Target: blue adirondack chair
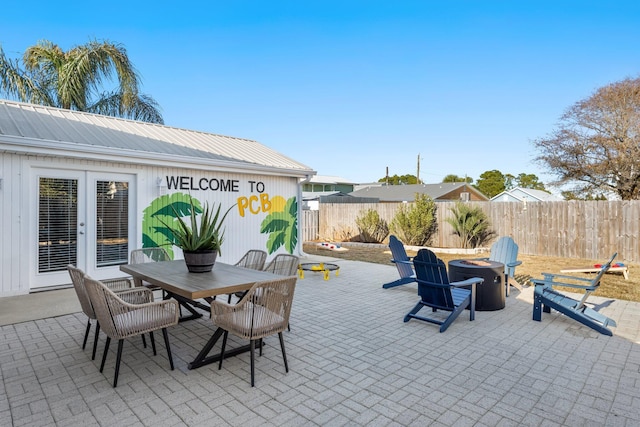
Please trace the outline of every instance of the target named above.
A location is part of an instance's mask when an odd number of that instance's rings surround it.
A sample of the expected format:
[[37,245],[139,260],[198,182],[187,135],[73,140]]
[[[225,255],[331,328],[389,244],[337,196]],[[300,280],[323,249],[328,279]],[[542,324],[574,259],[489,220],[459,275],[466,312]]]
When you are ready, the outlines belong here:
[[[612,332],[607,326],[617,326],[614,320],[605,316],[593,309],[585,305],[587,299],[600,285],[600,281],[611,265],[618,253],[614,253],[610,260],[605,264],[593,279],[563,275],[543,273],[543,279],[531,279],[535,286],[533,312],[533,320],[541,322],[542,312],[550,313],[552,308],[569,317],[603,334],[611,336]],[[559,286],[585,291],[583,297],[578,300],[563,294],[552,288]],[[581,284],[575,282],[587,283]]]
[[518,253],[518,246],[511,237],[504,236],[497,240],[491,247],[489,260],[500,262],[505,265],[505,273],[504,282],[506,286],[506,296],[510,296],[510,286],[513,286],[521,290],[523,289],[515,279],[515,270],[518,265],[522,264],[522,261],[517,261]]
[[415,282],[416,280],[413,265],[405,250],[403,243],[392,234],[389,239],[389,246],[393,259],[391,260],[397,267],[400,279],[382,285],[385,289],[406,284]]
[[[408,322],[412,318],[440,325],[440,332],[444,332],[449,326],[466,308],[470,308],[470,322],[475,319],[475,307],[476,285],[483,282],[483,278],[472,278],[458,282],[450,283],[444,262],[428,249],[421,249],[413,260],[418,286],[418,293],[421,299],[418,303],[404,318],[404,322]],[[430,307],[434,313],[438,310],[449,311],[450,313],[446,318],[426,317],[417,314],[424,307]],[[461,287],[471,287],[467,289]]]

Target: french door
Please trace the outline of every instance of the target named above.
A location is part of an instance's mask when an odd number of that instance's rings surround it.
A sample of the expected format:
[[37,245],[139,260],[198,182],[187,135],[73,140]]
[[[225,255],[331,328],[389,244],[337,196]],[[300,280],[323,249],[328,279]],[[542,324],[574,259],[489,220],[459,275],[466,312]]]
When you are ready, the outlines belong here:
[[36,190],[35,216],[36,232],[32,239],[36,248],[32,265],[31,288],[43,288],[71,283],[66,265],[72,264],[82,269],[91,276],[98,279],[121,277],[119,265],[127,263],[130,245],[134,240],[134,175],[116,173],[38,169],[33,171]]

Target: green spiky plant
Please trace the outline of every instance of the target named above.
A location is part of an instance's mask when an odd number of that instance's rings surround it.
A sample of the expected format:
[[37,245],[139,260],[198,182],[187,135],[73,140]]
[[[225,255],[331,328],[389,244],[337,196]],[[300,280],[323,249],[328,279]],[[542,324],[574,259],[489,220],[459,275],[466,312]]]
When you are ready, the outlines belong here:
[[233,206],[231,206],[221,217],[221,205],[214,211],[207,202],[202,210],[201,218],[198,225],[197,214],[199,212],[194,203],[193,198],[189,195],[190,211],[189,215],[190,221],[190,225],[183,219],[175,208],[171,206],[175,216],[174,224],[170,225],[160,220],[173,234],[173,243],[184,251],[194,252],[208,250],[212,250],[217,251],[218,255],[221,255],[221,246],[224,240],[224,229],[222,229],[223,223]]
[[476,248],[488,241],[496,234],[491,228],[489,219],[484,211],[479,206],[471,206],[462,202],[457,202],[450,210],[453,216],[445,219],[452,226],[454,234],[460,237],[462,248]]

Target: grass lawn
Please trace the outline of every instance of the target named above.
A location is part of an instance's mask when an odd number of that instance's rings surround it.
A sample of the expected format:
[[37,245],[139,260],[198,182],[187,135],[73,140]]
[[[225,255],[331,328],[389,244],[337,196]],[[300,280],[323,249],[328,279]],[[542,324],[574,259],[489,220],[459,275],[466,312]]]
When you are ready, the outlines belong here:
[[[609,259],[595,260],[573,259],[527,255],[522,254],[517,258],[523,263],[516,268],[516,279],[522,284],[528,284],[528,278],[542,278],[542,272],[559,273],[561,269],[577,268],[605,262]],[[629,269],[629,280],[625,280],[621,273],[607,273],[604,277],[598,290],[594,295],[610,298],[640,302],[640,269],[638,265],[625,263]],[[381,247],[376,245],[366,246],[349,246],[347,252],[339,252],[320,249],[315,243],[305,243],[303,247],[306,253],[345,259],[393,265],[390,260],[391,254],[387,247]],[[488,253],[481,255],[467,255],[443,253],[436,252],[438,257],[446,263],[451,259],[474,258],[488,256]],[[582,273],[572,273],[573,276],[589,278],[594,274]],[[415,252],[407,251],[409,256],[414,256]],[[624,260],[617,259],[613,262],[624,262]]]

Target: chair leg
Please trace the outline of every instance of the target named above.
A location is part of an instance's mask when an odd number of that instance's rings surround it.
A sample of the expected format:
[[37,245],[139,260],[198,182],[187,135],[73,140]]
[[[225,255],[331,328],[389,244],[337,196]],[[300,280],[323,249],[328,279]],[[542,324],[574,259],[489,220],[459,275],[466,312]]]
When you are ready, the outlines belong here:
[[157,355],[155,341],[153,331],[149,332],[151,342],[154,356]]
[[120,339],[118,343],[118,347],[116,363],[115,370],[113,387],[115,388],[117,386],[117,382],[119,373],[119,369],[121,360],[122,351],[124,339]]
[[259,341],[259,355],[262,356],[263,350],[263,341],[262,337]]
[[147,346],[146,339],[144,334],[142,334],[141,337],[142,337],[143,347],[146,348],[147,348]]
[[108,337],[107,337],[104,350],[101,364],[100,369],[101,374],[103,371],[106,360],[107,355],[110,344],[111,339]]
[[506,289],[506,297],[508,297],[510,296],[510,292],[509,275],[507,274],[505,274],[504,278]]
[[90,319],[88,319],[84,338],[82,348],[84,350],[86,346],[87,341],[91,326]]
[[222,364],[224,357],[227,339],[228,337],[228,331],[225,330],[223,337],[222,347],[220,356],[219,365],[219,370],[221,370]]
[[255,366],[255,358],[254,354],[255,348],[255,340],[250,340],[250,357],[251,377],[251,386],[254,387]]
[[284,363],[285,367],[285,371],[288,372],[288,364],[285,349],[284,341],[282,332],[279,332],[279,339],[281,347]]
[[162,328],[162,331],[166,348],[167,349],[168,357],[170,365],[171,370],[174,370],[174,365],[172,357],[172,353],[170,347],[169,341],[168,332],[166,328]]
[[420,302],[418,302],[415,306],[404,318],[404,322],[408,322],[412,317],[418,313],[423,306],[424,305]]
[[92,355],[92,360],[95,360],[95,358],[97,347],[99,337],[100,325],[98,321],[96,321],[96,328],[94,337],[94,341]]

